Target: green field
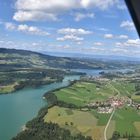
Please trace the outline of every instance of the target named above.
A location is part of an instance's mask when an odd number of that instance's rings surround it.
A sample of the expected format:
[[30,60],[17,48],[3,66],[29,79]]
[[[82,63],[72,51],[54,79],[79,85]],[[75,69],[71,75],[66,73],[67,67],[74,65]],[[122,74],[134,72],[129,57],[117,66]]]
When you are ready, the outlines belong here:
[[96,140],[104,140],[103,138],[103,134],[105,126],[106,125],[98,125],[98,119],[92,114],[94,113],[81,111],[80,110],[72,109],[72,110],[67,108],[55,106],[48,110],[48,114],[44,117],[44,121],[47,122],[51,122],[59,124],[62,127],[68,129],[72,132],[73,135],[77,133],[81,133],[86,136],[90,136],[94,138],[96,138]]
[[97,124],[100,126],[105,126],[107,123],[109,119],[110,115],[111,114],[100,114],[96,112],[98,111],[95,110],[90,111],[92,112],[92,113],[98,120]]
[[65,101],[65,102],[74,104],[79,106],[83,106],[93,101],[101,101],[107,99],[108,96],[112,95],[112,90],[104,85],[105,86],[100,86],[100,88],[98,87],[97,89],[97,84],[93,83],[83,82],[78,82],[70,87],[62,89],[59,91],[55,92],[55,94],[58,98],[58,100]]
[[[91,102],[102,101],[106,100],[107,99],[112,96],[133,96],[135,92],[135,85],[126,81],[111,81],[111,80],[107,82],[86,82],[80,81],[75,83],[71,86],[54,92],[55,95],[57,96],[58,100],[74,104],[78,106],[82,106],[86,105]],[[71,132],[76,132],[76,131],[80,132],[85,135],[90,135],[97,139],[97,140],[104,136],[103,135],[104,129],[109,119],[110,115],[111,114],[100,114],[95,110],[87,110],[87,112],[76,111],[72,111],[60,108],[59,109],[54,108],[48,112],[48,116],[46,117],[46,121],[53,121],[66,128],[65,123],[66,122],[70,123],[73,119],[75,125],[70,128]],[[140,129],[140,116],[136,110],[131,108],[132,107],[126,108],[125,107],[121,109],[117,109],[114,115],[113,119],[110,124],[107,133],[107,138],[111,138],[114,131],[118,131],[121,135],[122,136],[126,135],[133,134],[136,136],[138,136],[140,132],[139,127]],[[78,114],[81,114],[79,119],[81,119],[81,121],[85,121],[81,118],[83,117],[85,118],[87,123],[86,127],[81,126],[82,122],[79,122],[77,118]],[[94,124],[92,124],[92,122],[89,118],[89,114],[93,116],[92,117]],[[61,112],[62,110],[63,114],[60,118],[60,115],[59,117],[57,112]],[[88,122],[87,120],[90,120],[92,127],[93,128],[88,128],[91,126]],[[96,119],[96,124],[95,122]],[[92,136],[91,134],[92,131]]]
[[119,95],[127,96],[128,95],[132,95],[135,91],[135,84],[127,82],[128,81],[120,81],[116,82],[111,82],[112,86],[121,94]]
[[133,134],[137,136],[140,136],[140,130],[137,129],[140,128],[140,116],[138,112],[139,111],[134,110],[136,109],[125,107],[127,108],[123,108],[118,110],[117,109],[114,115],[113,121],[114,120],[116,124],[116,131],[118,131],[122,136],[126,134],[128,135],[131,134],[129,135]]
[[58,100],[63,101],[69,103],[76,104],[74,105],[82,106],[86,105],[91,102],[102,101],[103,101],[107,99],[111,96],[117,95],[117,94],[121,96],[131,95],[134,91],[135,90],[134,85],[135,84],[125,82],[115,81],[108,81],[110,82],[103,83],[99,83],[93,82],[95,83],[83,82],[78,82],[71,86],[67,88],[62,89],[55,92],[56,97],[57,95]]
[[[110,115],[111,114],[100,114],[95,111],[96,110],[86,111],[82,111],[75,109],[70,109],[62,107],[54,106],[48,110],[48,114],[44,117],[44,121],[47,122],[51,122],[59,124],[62,127],[66,129],[69,129],[72,133],[74,135],[78,133],[81,133],[86,136],[92,136],[94,139],[99,140],[104,140],[103,136],[104,130],[105,127],[109,119]],[[117,110],[116,113],[115,112],[113,119],[110,124],[107,131],[107,137],[110,138],[111,138],[114,131],[118,131],[121,135],[121,136],[134,134],[135,136],[139,136],[140,132],[140,116],[137,111],[131,108],[124,108]]]
[[132,95],[133,102],[134,101],[140,103],[140,95]]

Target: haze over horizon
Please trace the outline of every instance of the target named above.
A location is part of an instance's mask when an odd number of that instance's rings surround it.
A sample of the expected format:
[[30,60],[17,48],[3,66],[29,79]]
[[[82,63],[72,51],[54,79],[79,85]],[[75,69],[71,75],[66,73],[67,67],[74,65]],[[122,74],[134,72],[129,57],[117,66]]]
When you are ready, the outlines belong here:
[[140,58],[140,41],[132,20],[130,16],[123,0],[61,0],[57,1],[53,0],[0,0],[0,48],[9,48],[29,50],[33,51],[42,52],[72,53],[95,55],[118,56],[135,57]]

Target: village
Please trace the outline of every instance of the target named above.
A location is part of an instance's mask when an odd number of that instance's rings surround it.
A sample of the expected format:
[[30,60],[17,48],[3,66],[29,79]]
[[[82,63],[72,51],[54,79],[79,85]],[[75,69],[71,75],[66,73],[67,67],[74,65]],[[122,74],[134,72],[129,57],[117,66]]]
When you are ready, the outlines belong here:
[[110,98],[103,102],[92,102],[87,105],[90,107],[96,108],[98,113],[107,114],[113,113],[112,112],[114,108],[116,109],[119,109],[125,106],[132,107],[138,110],[140,110],[140,103],[133,102],[132,99],[131,99],[128,97],[119,97],[113,96],[115,97],[110,97]]

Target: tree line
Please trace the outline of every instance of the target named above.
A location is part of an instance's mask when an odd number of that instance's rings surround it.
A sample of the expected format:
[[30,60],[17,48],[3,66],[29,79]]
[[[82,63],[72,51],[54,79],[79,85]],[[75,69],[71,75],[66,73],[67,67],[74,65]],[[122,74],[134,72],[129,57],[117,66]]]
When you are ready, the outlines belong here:
[[83,136],[80,133],[74,136],[72,135],[70,131],[59,127],[59,125],[51,122],[47,123],[45,123],[43,117],[44,119],[44,117],[48,111],[48,107],[43,107],[45,108],[42,108],[38,114],[38,116],[32,120],[27,123],[26,125],[27,129],[24,131],[23,131],[16,136],[17,137],[12,138],[12,140],[92,140],[92,138],[88,136],[87,137]]

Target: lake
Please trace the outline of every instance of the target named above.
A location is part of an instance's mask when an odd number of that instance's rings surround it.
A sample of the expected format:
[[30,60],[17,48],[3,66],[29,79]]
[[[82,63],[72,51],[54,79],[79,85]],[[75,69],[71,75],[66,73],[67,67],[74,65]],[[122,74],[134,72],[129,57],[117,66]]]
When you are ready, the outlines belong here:
[[23,126],[27,123],[26,122],[30,120],[37,115],[38,111],[44,106],[48,104],[47,103],[42,97],[45,92],[69,85],[70,80],[79,80],[80,78],[80,76],[66,76],[62,82],[50,84],[51,85],[41,86],[38,88],[28,88],[17,91],[11,94],[4,95],[0,95],[0,140],[9,140],[19,132],[21,131]]

